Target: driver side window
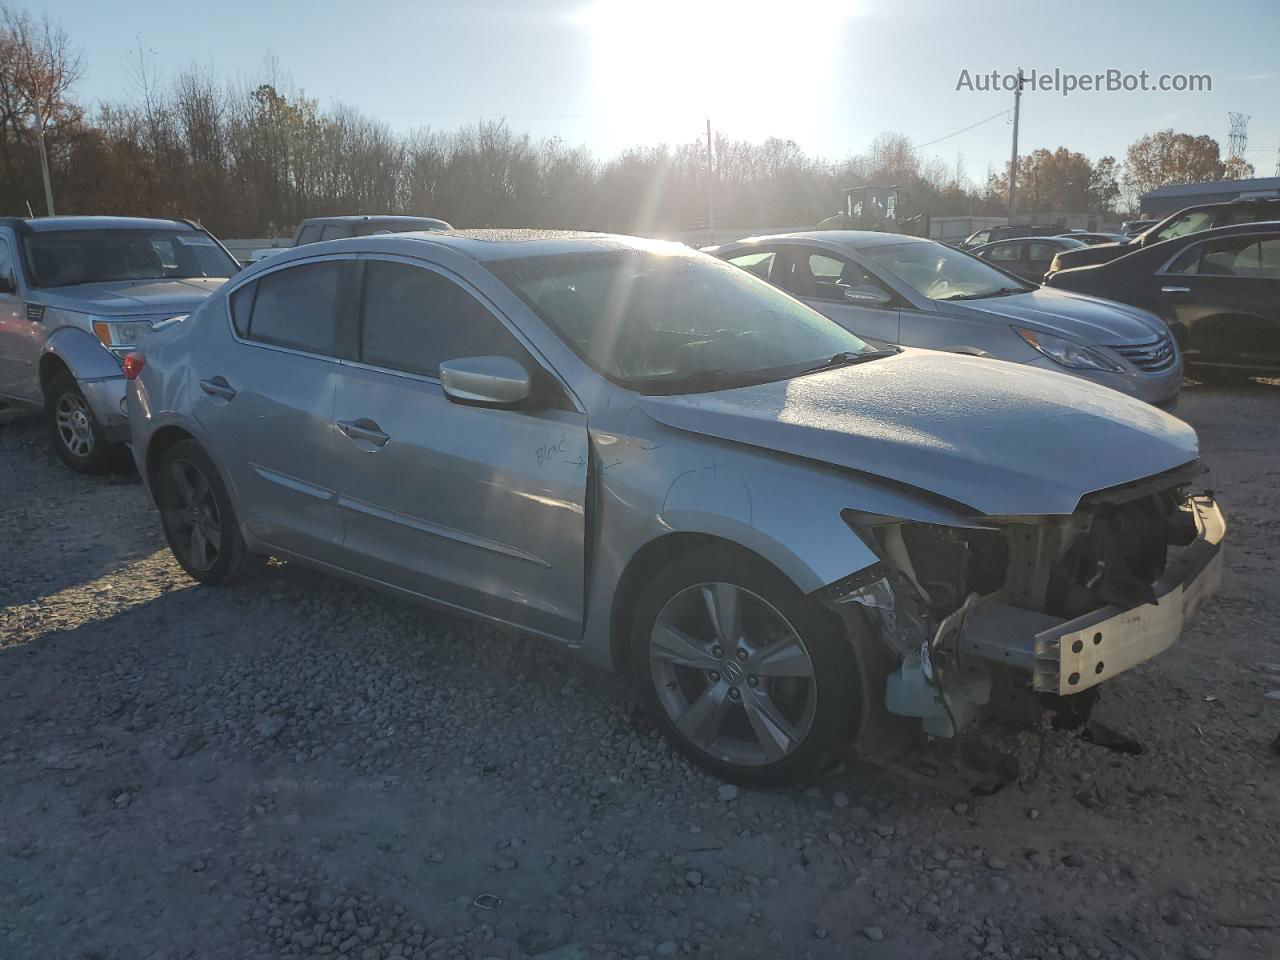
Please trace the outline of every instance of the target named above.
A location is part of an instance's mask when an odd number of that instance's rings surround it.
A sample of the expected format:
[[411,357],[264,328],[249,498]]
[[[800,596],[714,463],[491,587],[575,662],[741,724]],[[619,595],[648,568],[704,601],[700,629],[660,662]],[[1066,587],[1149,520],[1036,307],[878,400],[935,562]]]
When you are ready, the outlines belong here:
[[798,248],[793,256],[790,272],[786,286],[794,295],[810,299],[839,302],[845,302],[845,291],[854,287],[872,287],[890,296],[894,295],[884,284],[864,268],[849,260],[824,251],[818,251],[811,248]]

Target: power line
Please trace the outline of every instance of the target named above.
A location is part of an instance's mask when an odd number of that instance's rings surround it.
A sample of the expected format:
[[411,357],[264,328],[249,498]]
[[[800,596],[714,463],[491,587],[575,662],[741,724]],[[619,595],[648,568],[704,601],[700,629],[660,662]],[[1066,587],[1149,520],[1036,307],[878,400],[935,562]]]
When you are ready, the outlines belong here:
[[951,138],[980,126],[1002,116],[1006,116],[1009,112],[1009,108],[1005,108],[997,113],[975,123],[941,137],[935,139],[921,144],[916,145],[911,149],[918,150]]

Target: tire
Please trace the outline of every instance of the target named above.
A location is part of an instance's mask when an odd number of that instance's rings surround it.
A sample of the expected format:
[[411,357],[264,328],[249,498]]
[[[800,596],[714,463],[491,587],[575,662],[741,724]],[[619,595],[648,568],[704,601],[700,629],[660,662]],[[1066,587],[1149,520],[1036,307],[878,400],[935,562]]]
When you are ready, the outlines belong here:
[[155,495],[167,541],[178,563],[190,577],[203,584],[214,585],[231,583],[244,572],[248,553],[233,506],[219,472],[203,448],[194,440],[183,440],[170,447],[162,457],[154,482]]
[[664,568],[642,592],[632,621],[629,650],[631,672],[660,730],[679,752],[720,778],[748,786],[769,786],[805,780],[820,771],[837,751],[852,742],[861,710],[861,688],[855,654],[838,621],[761,558],[729,548],[714,547],[690,552]]
[[60,458],[73,469],[81,473],[94,474],[105,472],[113,461],[116,446],[107,440],[75,378],[68,372],[57,373],[51,380],[46,391],[46,420],[53,445]]

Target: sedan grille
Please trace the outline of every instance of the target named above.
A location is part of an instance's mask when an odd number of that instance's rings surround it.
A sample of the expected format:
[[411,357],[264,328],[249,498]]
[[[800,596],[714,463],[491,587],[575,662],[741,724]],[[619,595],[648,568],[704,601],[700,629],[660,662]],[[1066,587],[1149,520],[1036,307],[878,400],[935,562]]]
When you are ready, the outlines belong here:
[[1152,340],[1136,343],[1110,345],[1112,349],[1141,371],[1154,373],[1166,370],[1173,366],[1176,361],[1176,355],[1173,340],[1170,334],[1164,333]]

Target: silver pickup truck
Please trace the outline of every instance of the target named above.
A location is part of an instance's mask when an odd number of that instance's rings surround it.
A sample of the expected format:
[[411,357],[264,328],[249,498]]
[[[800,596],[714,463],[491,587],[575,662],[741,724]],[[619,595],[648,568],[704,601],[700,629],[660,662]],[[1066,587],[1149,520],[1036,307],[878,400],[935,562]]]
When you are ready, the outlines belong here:
[[237,262],[211,234],[188,220],[85,216],[23,219],[0,217],[0,402],[15,401],[44,408],[55,450],[70,467],[86,473],[101,470],[109,461],[111,445],[128,439],[122,359],[150,330],[188,314],[239,269]]

